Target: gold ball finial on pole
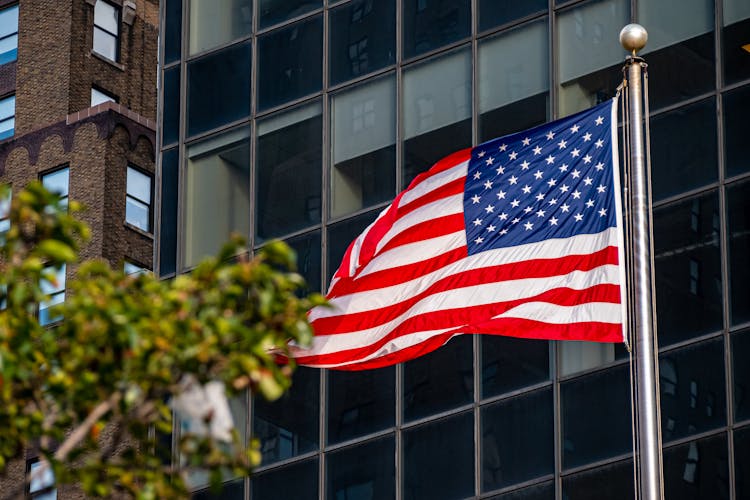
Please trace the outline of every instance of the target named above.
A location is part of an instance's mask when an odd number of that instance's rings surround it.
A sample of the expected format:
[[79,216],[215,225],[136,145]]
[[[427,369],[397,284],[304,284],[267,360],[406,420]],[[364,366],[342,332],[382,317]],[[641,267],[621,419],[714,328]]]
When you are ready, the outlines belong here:
[[620,42],[623,47],[634,56],[645,46],[648,40],[648,34],[645,28],[638,24],[633,23],[625,26],[620,32],[619,37]]

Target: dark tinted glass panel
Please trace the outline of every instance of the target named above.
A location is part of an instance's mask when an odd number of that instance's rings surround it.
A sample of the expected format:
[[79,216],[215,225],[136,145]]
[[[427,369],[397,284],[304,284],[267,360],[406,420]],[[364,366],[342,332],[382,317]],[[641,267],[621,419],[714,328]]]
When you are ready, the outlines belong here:
[[252,0],[189,0],[189,34],[188,53],[192,55],[222,45],[250,34],[252,30]]
[[554,482],[549,482],[541,484],[532,486],[519,490],[490,497],[486,500],[555,500]]
[[725,405],[724,350],[722,340],[714,340],[683,348],[660,356],[659,367],[661,402],[662,438],[664,443],[725,425],[726,417]]
[[732,324],[738,324],[750,321],[750,272],[750,219],[750,183],[747,182],[734,186],[728,190],[729,256],[730,264],[729,272],[731,291],[731,318]]
[[187,68],[188,78],[188,135],[194,135],[242,118],[250,114],[251,47],[251,43],[244,43],[190,63]]
[[267,27],[285,20],[294,18],[304,14],[322,6],[322,0],[259,0],[259,6],[260,28]]
[[460,415],[417,427],[404,432],[403,444],[404,448],[403,499],[408,500],[458,499],[470,496],[474,493],[474,482],[473,431],[473,420],[471,411]]
[[736,499],[743,499],[750,498],[750,426],[745,428],[735,431],[734,436],[735,466],[735,473],[736,495]]
[[257,174],[256,196],[257,200],[257,216],[256,235],[261,241],[319,223],[321,216],[321,172],[322,156],[321,147],[322,121],[320,104],[314,104],[284,113],[258,123]]
[[473,335],[463,335],[451,339],[447,344],[428,354],[408,362],[404,364],[404,417],[406,421],[417,419],[471,402],[473,398]]
[[313,459],[301,463],[297,463],[264,473],[253,474],[251,482],[251,499],[256,500],[318,500],[318,459]]
[[714,0],[638,0],[638,22],[649,29],[649,38],[643,54],[649,65],[649,101],[652,109],[668,105],[713,89],[715,80],[714,59]]
[[725,83],[731,83],[750,78],[750,39],[750,4],[745,0],[723,0],[723,37],[722,44],[723,48],[724,70]]
[[[725,128],[725,148],[726,154],[725,159],[727,176],[731,176],[750,171],[750,143],[747,139],[747,114],[750,109],[750,85],[725,94],[723,98],[723,104]],[[748,28],[750,32],[750,23]]]
[[579,341],[562,341],[557,343],[558,357],[559,365],[558,371],[561,376],[569,375],[580,372],[607,365],[617,360],[624,359],[629,356],[624,344],[603,343]]
[[636,497],[633,480],[633,461],[623,461],[573,475],[563,478],[563,499],[568,500],[631,500]]
[[349,448],[327,455],[327,498],[331,500],[386,499],[395,497],[395,445],[393,436]]
[[259,37],[258,42],[259,71],[258,92],[258,107],[263,110],[320,90],[322,83],[322,16],[317,16],[312,19],[287,27]]
[[479,29],[482,31],[505,24],[529,15],[541,12],[546,11],[548,4],[546,0],[528,0],[521,2],[510,0],[479,0]]
[[182,15],[182,0],[165,0],[165,21],[163,26],[164,40],[164,63],[167,64],[180,58],[181,27]]
[[166,145],[177,142],[179,137],[180,99],[180,67],[176,66],[169,69],[164,72],[163,118],[162,139],[163,144]]
[[404,0],[403,33],[404,57],[409,58],[459,40],[469,36],[471,31],[471,9],[469,0]]
[[717,177],[717,164],[716,115],[714,99],[705,101],[657,116],[651,119],[651,150],[653,197],[656,200],[680,193],[715,181]]
[[176,269],[177,227],[177,211],[179,156],[178,148],[162,152],[161,177],[161,207],[159,237],[159,253],[160,257],[159,274],[163,276],[175,273]]
[[349,372],[345,371],[330,371],[328,378],[328,442],[333,444],[393,426],[395,422],[395,367],[381,369]]
[[606,458],[630,452],[632,448],[629,374],[627,366],[622,366],[580,378],[562,384],[563,467],[567,469]]
[[259,397],[254,400],[253,422],[254,436],[261,441],[262,463],[265,465],[313,450],[317,447],[318,440],[319,390],[319,370],[304,368],[298,368],[292,379],[292,388],[276,402],[268,402]]
[[191,496],[192,500],[244,500],[244,479],[240,479],[222,484],[222,489],[213,490],[208,488],[195,493]]
[[329,245],[327,262],[328,264],[328,278],[330,279],[339,267],[347,249],[352,242],[377,216],[379,212],[370,212],[336,224],[331,226],[328,230],[328,245]]
[[722,435],[695,441],[672,448],[663,451],[664,477],[665,500],[700,500],[707,499],[716,500],[729,498],[728,483],[728,469],[726,436]]
[[299,293],[306,294],[310,292],[321,292],[321,240],[319,231],[314,232],[292,238],[286,241],[296,253],[297,257],[297,270],[305,279],[307,287]]
[[482,491],[489,491],[554,473],[553,401],[551,388],[499,402],[482,408],[481,417]]
[[395,59],[395,0],[357,0],[331,12],[330,17],[330,81],[334,84],[363,75],[394,63]]
[[750,363],[747,362],[750,358],[750,331],[746,330],[733,335],[732,344],[732,350],[734,374],[734,403],[735,419],[738,421],[750,419]]
[[481,336],[482,378],[482,397],[486,398],[544,381],[549,380],[549,345],[547,341],[521,339],[511,337],[491,336]]
[[654,236],[657,318],[659,344],[663,346],[721,328],[722,322],[721,269],[719,242],[719,208],[716,192],[663,208],[654,211]]

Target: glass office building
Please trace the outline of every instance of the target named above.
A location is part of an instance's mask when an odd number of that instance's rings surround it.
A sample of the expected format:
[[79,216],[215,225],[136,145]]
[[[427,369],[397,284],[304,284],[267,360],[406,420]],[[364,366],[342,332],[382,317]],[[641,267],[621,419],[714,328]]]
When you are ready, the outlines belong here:
[[[657,305],[665,492],[669,499],[750,499],[750,141],[746,138],[750,111],[750,2],[742,0],[164,0],[161,8],[159,238],[158,271],[165,278],[191,268],[201,257],[216,251],[233,230],[245,234],[255,249],[273,238],[282,238],[298,251],[299,266],[311,289],[324,290],[348,244],[413,177],[450,152],[575,112],[611,97],[622,78],[624,52],[617,39],[622,26],[635,20],[649,29],[649,43],[643,55],[649,64]],[[251,399],[234,402],[240,430],[261,440],[263,463],[253,476],[228,481],[221,498],[281,499],[571,499],[633,499],[632,432],[628,354],[622,346],[465,336],[422,358],[396,367],[353,373],[299,368],[291,392],[275,404]]]

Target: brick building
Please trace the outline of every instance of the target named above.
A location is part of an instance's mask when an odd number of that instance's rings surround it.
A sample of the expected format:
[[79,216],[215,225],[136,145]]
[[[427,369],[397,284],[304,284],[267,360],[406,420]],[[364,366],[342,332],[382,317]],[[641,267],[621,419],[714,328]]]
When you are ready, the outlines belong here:
[[[8,183],[14,191],[33,179],[39,179],[50,188],[85,205],[81,218],[92,228],[92,239],[82,251],[83,259],[103,257],[114,266],[128,266],[129,270],[152,269],[153,239],[154,163],[157,91],[158,0],[0,0],[0,181]],[[25,462],[9,468],[5,477],[0,477],[0,485],[17,484],[34,464],[34,452],[30,451]],[[58,493],[32,485],[32,498],[54,498]],[[64,299],[64,279],[61,288],[53,291],[51,303]],[[7,227],[6,213],[0,213],[0,232]],[[48,320],[43,303],[40,308],[40,319]],[[70,277],[75,269],[63,269],[59,272]],[[8,200],[0,200],[0,212],[4,211]],[[63,490],[60,497],[70,497]]]

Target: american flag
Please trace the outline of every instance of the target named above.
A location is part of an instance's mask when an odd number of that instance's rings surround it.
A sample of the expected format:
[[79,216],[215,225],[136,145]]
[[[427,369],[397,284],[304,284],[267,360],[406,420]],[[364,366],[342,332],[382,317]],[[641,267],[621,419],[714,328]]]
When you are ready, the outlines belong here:
[[452,154],[415,179],[349,247],[327,293],[331,307],[317,307],[308,314],[316,335],[310,348],[291,347],[294,356],[301,365],[353,370],[382,367],[411,359],[436,349],[458,334],[493,334],[528,338],[620,342],[624,341],[624,280],[616,134],[616,106],[614,100],[572,116]]

